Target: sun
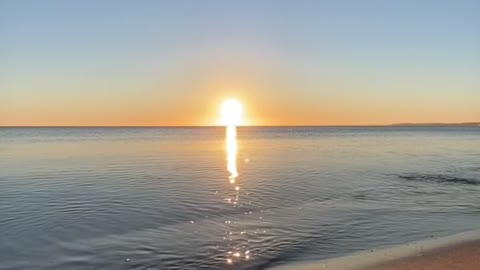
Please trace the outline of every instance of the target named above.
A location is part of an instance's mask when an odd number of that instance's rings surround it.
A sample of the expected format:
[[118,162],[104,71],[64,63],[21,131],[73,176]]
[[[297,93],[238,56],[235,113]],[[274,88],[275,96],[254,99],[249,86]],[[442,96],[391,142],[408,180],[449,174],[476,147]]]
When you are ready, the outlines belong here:
[[232,126],[242,125],[242,119],[243,109],[242,105],[238,100],[234,99],[228,99],[224,101],[223,102],[220,108],[220,124],[223,125],[229,126],[234,125]]

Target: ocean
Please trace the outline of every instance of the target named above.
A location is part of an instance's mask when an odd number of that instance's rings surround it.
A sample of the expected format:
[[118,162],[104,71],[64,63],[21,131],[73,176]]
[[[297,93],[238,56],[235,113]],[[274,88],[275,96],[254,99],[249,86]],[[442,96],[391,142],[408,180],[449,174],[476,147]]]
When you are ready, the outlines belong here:
[[240,127],[228,142],[225,128],[0,128],[0,269],[216,269],[261,269],[301,261],[326,259],[350,254],[359,251],[391,246],[480,228],[480,127]]

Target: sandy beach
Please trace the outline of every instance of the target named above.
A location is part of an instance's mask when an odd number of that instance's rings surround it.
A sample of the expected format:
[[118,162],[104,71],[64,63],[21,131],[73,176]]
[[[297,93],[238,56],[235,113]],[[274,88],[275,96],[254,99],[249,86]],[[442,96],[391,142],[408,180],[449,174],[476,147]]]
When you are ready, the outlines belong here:
[[435,238],[384,249],[366,251],[348,256],[320,262],[315,262],[287,265],[271,268],[277,270],[287,270],[291,269],[300,270],[332,269],[337,270],[438,270],[476,270],[480,269],[480,231],[472,231],[441,238]]
[[394,261],[368,269],[377,270],[416,270],[420,269],[425,270],[449,270],[453,269],[458,270],[475,270],[480,269],[480,240],[468,242],[438,249],[420,255],[416,257],[411,257]]

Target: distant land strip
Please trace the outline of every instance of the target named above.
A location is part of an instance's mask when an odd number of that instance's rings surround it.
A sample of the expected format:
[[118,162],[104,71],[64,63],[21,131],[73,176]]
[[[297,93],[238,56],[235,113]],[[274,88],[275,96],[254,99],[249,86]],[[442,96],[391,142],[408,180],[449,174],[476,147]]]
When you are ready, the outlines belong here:
[[392,126],[480,126],[480,122],[466,122],[462,123],[400,123],[392,124]]

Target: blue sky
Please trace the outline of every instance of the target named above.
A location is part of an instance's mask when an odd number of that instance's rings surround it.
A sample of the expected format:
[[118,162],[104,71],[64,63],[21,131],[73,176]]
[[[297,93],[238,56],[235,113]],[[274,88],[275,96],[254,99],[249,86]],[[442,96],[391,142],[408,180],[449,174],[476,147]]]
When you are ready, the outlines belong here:
[[[140,124],[209,124],[219,99],[231,94],[244,100],[251,113],[252,124],[384,124],[392,122],[440,122],[480,120],[480,1],[180,1],[20,1],[0,1],[0,102],[1,124],[123,124],[126,118],[133,119]],[[51,117],[62,113],[63,117]],[[190,115],[202,115],[198,119]]]

